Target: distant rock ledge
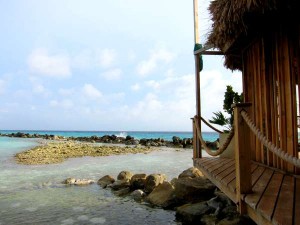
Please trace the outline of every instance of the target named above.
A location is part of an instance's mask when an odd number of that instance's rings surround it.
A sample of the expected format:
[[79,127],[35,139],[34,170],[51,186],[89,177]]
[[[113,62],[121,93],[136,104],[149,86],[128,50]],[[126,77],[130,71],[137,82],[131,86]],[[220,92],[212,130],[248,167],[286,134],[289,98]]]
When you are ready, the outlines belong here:
[[[56,135],[52,135],[44,134],[46,135],[38,134],[32,134],[19,132],[15,133],[4,134],[0,133],[0,136],[10,137],[25,138],[40,138],[48,140],[58,140],[75,141],[95,143],[106,143],[115,144],[136,145],[140,145],[150,147],[160,147],[162,146],[174,148],[193,148],[193,138],[186,138],[180,139],[182,138],[173,135],[172,141],[165,140],[161,138],[153,139],[145,139],[147,138],[140,139],[136,139],[129,135],[125,137],[119,137],[115,135],[105,135],[101,137],[100,136],[80,137],[65,137]],[[215,142],[211,142],[207,141],[207,145],[214,149],[218,149],[219,143],[217,139]]]

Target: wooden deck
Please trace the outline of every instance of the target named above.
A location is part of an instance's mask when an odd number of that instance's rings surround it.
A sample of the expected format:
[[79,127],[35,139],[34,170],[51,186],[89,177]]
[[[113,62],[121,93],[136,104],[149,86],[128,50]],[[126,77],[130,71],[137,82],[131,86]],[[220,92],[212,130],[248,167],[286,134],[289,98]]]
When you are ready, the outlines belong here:
[[[251,163],[252,179],[252,194],[242,195],[242,199],[246,204],[246,210],[248,215],[258,224],[292,225],[300,225],[300,177],[298,176],[287,174],[281,171],[274,169],[255,163]],[[194,166],[200,169],[205,176],[206,176],[235,203],[239,201],[236,196],[235,163],[234,159],[214,157],[194,159]]]

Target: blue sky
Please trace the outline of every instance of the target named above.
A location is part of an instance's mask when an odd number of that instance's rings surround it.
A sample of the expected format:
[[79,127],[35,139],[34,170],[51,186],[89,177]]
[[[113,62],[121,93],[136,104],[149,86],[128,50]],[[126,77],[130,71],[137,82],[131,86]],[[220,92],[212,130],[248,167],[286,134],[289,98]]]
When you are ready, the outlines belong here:
[[[190,119],[195,113],[194,59],[192,50],[194,45],[193,30],[193,1],[172,0],[115,0],[111,1],[97,0],[0,0],[0,117],[0,129],[77,130],[108,130],[183,131],[192,131]],[[215,56],[204,56],[204,69],[201,74],[202,116],[209,119],[214,111],[221,110],[224,92],[228,84],[233,85],[235,90],[241,91],[241,74],[223,69],[223,58]],[[199,0],[201,42],[205,41],[210,26],[209,17],[206,10],[209,1]]]

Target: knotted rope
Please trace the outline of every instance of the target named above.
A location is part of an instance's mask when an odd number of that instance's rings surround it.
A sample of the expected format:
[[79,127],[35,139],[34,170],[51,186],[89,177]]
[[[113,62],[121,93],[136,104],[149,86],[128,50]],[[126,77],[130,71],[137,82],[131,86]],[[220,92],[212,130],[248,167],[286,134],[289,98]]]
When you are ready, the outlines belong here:
[[294,165],[295,166],[300,168],[300,159],[289,154],[290,153],[285,152],[281,149],[277,147],[263,135],[259,129],[258,129],[245,111],[241,111],[241,115],[251,130],[255,135],[261,142],[264,146],[268,148],[269,150],[282,159]]

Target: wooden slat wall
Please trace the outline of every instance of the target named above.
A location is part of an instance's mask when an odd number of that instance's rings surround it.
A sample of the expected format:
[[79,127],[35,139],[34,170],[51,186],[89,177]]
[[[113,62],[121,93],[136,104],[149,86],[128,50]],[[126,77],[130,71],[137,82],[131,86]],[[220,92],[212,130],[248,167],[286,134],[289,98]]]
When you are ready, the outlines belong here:
[[[266,137],[283,150],[294,156],[298,155],[297,105],[296,100],[296,84],[300,79],[300,75],[295,73],[293,67],[291,66],[295,59],[295,51],[292,51],[297,41],[292,41],[286,32],[282,28],[281,32],[268,33],[262,38],[253,43],[243,54],[244,67],[243,68],[243,82],[245,101],[252,103],[252,109],[250,115],[256,125]],[[252,159],[270,166],[291,172],[297,171],[294,166],[280,159],[264,147],[253,135],[250,140],[251,144],[251,153]]]

